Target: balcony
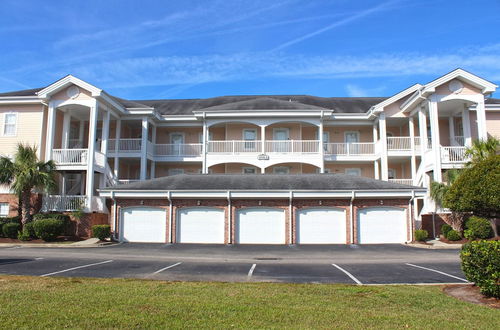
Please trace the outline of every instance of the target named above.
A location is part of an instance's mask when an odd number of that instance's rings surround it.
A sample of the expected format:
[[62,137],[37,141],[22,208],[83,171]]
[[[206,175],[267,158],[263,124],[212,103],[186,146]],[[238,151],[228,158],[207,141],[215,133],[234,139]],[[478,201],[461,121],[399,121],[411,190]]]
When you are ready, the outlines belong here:
[[139,137],[139,139],[135,139],[125,138],[127,139],[122,139],[118,140],[118,147],[116,144],[117,144],[117,140],[115,139],[109,139],[108,142],[108,152],[114,153],[116,149],[120,153],[140,153],[141,151],[141,147],[142,141]]
[[153,156],[170,156],[185,157],[196,157],[201,156],[202,152],[202,143],[196,144],[151,144],[150,148]]
[[448,146],[444,147],[441,147],[441,162],[444,164],[461,164],[465,163],[470,160],[469,159],[465,154],[466,147],[459,147],[461,146],[455,147]]
[[82,209],[86,207],[88,200],[87,196],[77,195],[48,195],[42,197],[42,212],[59,211],[74,211]]
[[387,181],[394,183],[406,185],[413,185],[413,179],[390,179]]
[[[411,141],[412,137],[387,137],[387,150],[390,151],[411,151],[412,149]],[[414,145],[416,150],[419,150],[420,144],[420,137],[414,137]]]
[[58,165],[86,165],[88,158],[88,149],[53,149],[52,156],[53,161]]
[[366,143],[324,143],[324,150],[325,155],[331,155],[352,156],[375,155],[375,147],[376,143],[372,142]]
[[319,154],[319,140],[269,140],[264,142],[264,152],[262,149],[262,141],[258,140],[229,140],[227,141],[209,141],[207,151],[210,154],[224,154],[228,155],[245,154],[279,153],[284,154]]

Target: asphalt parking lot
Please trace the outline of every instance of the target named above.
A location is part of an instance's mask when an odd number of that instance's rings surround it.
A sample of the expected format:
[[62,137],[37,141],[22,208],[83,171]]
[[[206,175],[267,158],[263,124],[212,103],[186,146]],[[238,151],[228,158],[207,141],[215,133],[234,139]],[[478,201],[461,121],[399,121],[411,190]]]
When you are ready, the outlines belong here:
[[123,244],[115,246],[98,248],[30,248],[18,247],[0,248],[0,274],[43,276],[87,277],[106,278],[135,278],[157,280],[180,281],[266,282],[311,283],[339,283],[364,285],[385,284],[426,284],[463,283],[467,282],[461,270],[457,250],[432,250],[418,249],[400,245],[340,246],[228,246]]

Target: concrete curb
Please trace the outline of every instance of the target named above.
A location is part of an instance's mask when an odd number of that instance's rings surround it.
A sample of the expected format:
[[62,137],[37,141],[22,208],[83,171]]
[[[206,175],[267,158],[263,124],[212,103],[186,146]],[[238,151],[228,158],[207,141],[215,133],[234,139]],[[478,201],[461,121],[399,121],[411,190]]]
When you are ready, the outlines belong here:
[[89,244],[83,245],[85,244],[74,244],[79,242],[69,243],[64,244],[56,243],[0,243],[0,247],[7,248],[25,248],[23,247],[30,248],[42,247],[45,248],[73,248],[71,249],[78,248],[96,248],[117,245],[122,244],[118,242],[101,242]]
[[435,245],[431,245],[415,243],[407,243],[406,246],[423,249],[461,249],[462,247],[462,245],[458,244]]

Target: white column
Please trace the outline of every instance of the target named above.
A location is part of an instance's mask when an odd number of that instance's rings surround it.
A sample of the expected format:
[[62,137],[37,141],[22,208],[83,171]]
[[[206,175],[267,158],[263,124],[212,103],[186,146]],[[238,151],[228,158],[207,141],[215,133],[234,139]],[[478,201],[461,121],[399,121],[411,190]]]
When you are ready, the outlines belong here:
[[[152,136],[151,141],[153,145],[153,155],[155,150],[154,146],[156,143],[157,128],[156,125],[152,126]],[[152,160],[151,162],[150,169],[150,179],[156,178],[155,177],[155,167],[156,169],[155,161]]]
[[454,118],[455,117],[451,116],[448,118],[449,124],[449,132],[450,146],[453,146],[457,144],[455,138],[455,131],[454,122]]
[[471,133],[471,126],[468,106],[464,104],[464,108],[462,111],[462,121],[463,131],[465,146],[469,146],[469,148],[472,144]]
[[90,108],[89,126],[88,147],[87,162],[86,185],[86,195],[88,199],[87,208],[88,206],[89,211],[92,211],[92,200],[94,189],[94,165],[96,138],[97,123],[98,113],[99,109],[97,100],[94,100],[94,104]]
[[156,164],[155,166],[155,161],[151,161],[150,170],[150,179],[156,178],[155,177],[155,170]]
[[62,134],[62,141],[61,146],[62,144],[62,149],[67,149],[69,148],[70,128],[71,120],[71,116],[69,112],[68,111],[64,113],[63,121]]
[[119,151],[119,143],[121,136],[121,119],[117,118],[116,120],[115,135],[115,148],[114,153],[115,151],[114,166],[114,172],[117,179],[119,179],[119,166],[120,168],[119,161],[119,155],[118,157]]
[[378,160],[375,160],[374,163],[374,178],[378,180],[380,179],[380,175],[379,164]]
[[207,162],[207,155],[208,143],[207,138],[208,132],[208,128],[205,120],[203,121],[202,138],[202,158],[203,156],[202,163],[202,171],[203,175],[208,173]]
[[[261,153],[264,154],[266,153],[265,146],[265,137],[266,127],[265,125],[261,125]],[[263,172],[261,171],[261,173],[265,173]]]
[[103,115],[103,120],[101,140],[101,153],[103,153],[107,163],[107,158],[106,160],[108,149],[109,130],[110,122],[110,111],[106,111]]
[[388,166],[387,143],[387,139],[386,122],[385,113],[381,113],[379,117],[379,122],[381,153],[381,176],[382,180],[387,181],[388,181]]
[[51,160],[53,157],[53,150],[55,133],[56,115],[56,111],[57,111],[53,103],[54,102],[49,102],[48,110],[47,125],[46,152],[45,150],[46,160]]
[[378,130],[377,123],[374,123],[373,126],[373,141],[374,143],[377,142],[378,138]]
[[324,129],[323,122],[321,119],[319,125],[318,131],[319,129],[319,149],[321,160],[320,174],[325,172],[324,152],[324,142],[323,133]]
[[82,121],[79,121],[79,132],[78,139],[80,144],[81,144],[80,148],[83,148],[84,143],[83,145],[84,129],[84,121],[80,120]]
[[422,157],[422,163],[424,158],[424,154],[427,149],[428,144],[427,127],[427,120],[426,118],[427,116],[425,112],[425,108],[421,107],[419,110],[419,130],[421,147]]
[[411,139],[410,143],[411,147],[411,177],[414,181],[416,178],[416,155],[415,140],[414,123],[414,119],[413,117],[409,117],[409,134]]
[[141,154],[140,175],[140,180],[146,180],[147,168],[147,153],[148,131],[148,121],[147,117],[143,117],[142,120],[142,125],[141,146]]
[[429,112],[429,116],[431,129],[431,133],[432,147],[434,156],[433,177],[434,181],[440,182],[442,181],[441,168],[441,154],[440,133],[439,128],[438,109],[437,102],[432,100],[428,100]]
[[478,136],[479,140],[487,140],[487,131],[486,120],[485,107],[484,100],[482,100],[477,103],[476,109],[477,123]]

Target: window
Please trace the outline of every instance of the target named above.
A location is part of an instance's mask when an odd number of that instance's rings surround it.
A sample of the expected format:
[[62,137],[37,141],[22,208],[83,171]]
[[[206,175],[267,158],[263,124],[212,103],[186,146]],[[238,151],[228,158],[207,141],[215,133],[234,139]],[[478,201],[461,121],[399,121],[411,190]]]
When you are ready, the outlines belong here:
[[274,167],[273,169],[273,173],[276,174],[289,174],[290,170],[288,167],[282,166],[277,166],[279,167]]
[[6,136],[15,136],[16,134],[17,117],[17,113],[5,113],[4,116],[4,124],[3,135]]
[[359,168],[348,168],[345,170],[345,174],[355,176],[361,176],[361,169]]
[[7,217],[9,214],[9,204],[7,203],[0,203],[0,217]]
[[397,172],[393,169],[388,169],[388,179],[394,179],[396,178],[396,174],[394,173]]
[[242,169],[242,173],[245,174],[256,174],[256,168],[254,167],[243,167]]
[[171,176],[175,175],[184,174],[184,169],[180,169],[172,168],[174,169],[169,169],[168,171],[168,175]]
[[243,140],[245,141],[244,145],[245,151],[256,151],[257,141],[256,143],[257,135],[256,130],[254,129],[244,129],[243,132]]

